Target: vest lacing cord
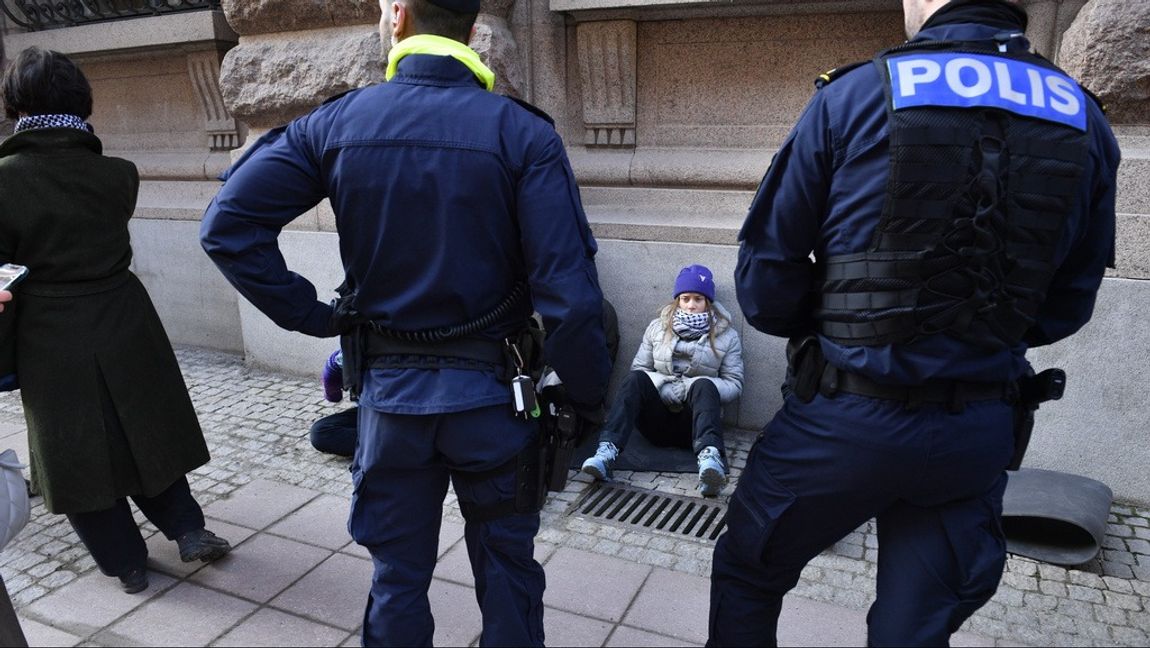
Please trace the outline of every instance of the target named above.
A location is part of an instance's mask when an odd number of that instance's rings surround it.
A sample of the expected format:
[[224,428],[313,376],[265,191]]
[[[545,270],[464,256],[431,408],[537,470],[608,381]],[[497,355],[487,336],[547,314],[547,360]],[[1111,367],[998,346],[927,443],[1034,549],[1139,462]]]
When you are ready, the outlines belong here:
[[[980,138],[977,148],[980,155],[980,169],[967,186],[966,197],[975,205],[974,214],[969,218],[956,220],[952,228],[945,233],[936,260],[945,267],[923,279],[923,289],[939,298],[938,305],[942,310],[923,319],[918,326],[920,334],[927,335],[948,331],[960,334],[970,331],[976,320],[991,329],[995,338],[1001,340],[1009,335],[991,314],[998,309],[1016,310],[1017,297],[1011,293],[1007,278],[1018,264],[1006,247],[1005,242],[1010,226],[1005,217],[1002,202],[1006,192],[1003,180],[1008,170],[1009,151],[1003,138],[988,133]],[[1001,126],[995,119],[988,119],[987,128],[1001,135]]]

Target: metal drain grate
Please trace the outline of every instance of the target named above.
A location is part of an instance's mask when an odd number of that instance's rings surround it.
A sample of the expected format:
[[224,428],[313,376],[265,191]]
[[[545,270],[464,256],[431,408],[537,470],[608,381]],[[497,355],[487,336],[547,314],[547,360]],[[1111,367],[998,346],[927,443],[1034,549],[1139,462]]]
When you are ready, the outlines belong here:
[[585,515],[600,521],[683,537],[698,539],[706,542],[715,540],[725,527],[726,506],[706,500],[676,496],[649,490],[601,482],[596,482],[580,500],[570,510],[569,515]]

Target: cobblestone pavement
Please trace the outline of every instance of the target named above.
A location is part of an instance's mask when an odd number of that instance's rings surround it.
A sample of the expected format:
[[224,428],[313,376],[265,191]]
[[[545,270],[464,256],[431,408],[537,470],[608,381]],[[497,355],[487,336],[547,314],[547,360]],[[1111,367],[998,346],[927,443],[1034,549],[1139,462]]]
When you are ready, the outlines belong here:
[[[213,455],[212,462],[189,475],[190,484],[205,508],[254,480],[267,480],[345,498],[349,490],[348,461],[314,452],[306,438],[312,421],[346,406],[325,404],[317,380],[279,375],[244,366],[240,357],[198,349],[179,349],[177,354]],[[1117,503],[1113,508],[1102,554],[1090,564],[1068,569],[1011,556],[997,595],[968,622],[964,629],[1006,645],[1111,645],[1142,646],[1150,644],[1150,511]],[[545,508],[539,542],[584,551],[697,576],[709,576],[712,542],[570,513],[593,485],[581,476],[574,477],[565,492],[553,495]],[[37,501],[29,526],[0,556],[0,571],[18,610],[95,570],[95,566],[62,516],[49,515]],[[865,611],[873,597],[878,544],[872,523],[868,523],[809,564],[795,593],[807,598]],[[672,473],[616,473],[617,483],[670,495],[694,496],[695,476]],[[23,416],[18,394],[0,394],[0,430],[23,429]],[[750,431],[733,431],[728,446],[733,478],[737,478],[754,436]],[[456,523],[463,521],[449,492],[445,520]],[[718,502],[724,504],[732,489],[728,486]]]

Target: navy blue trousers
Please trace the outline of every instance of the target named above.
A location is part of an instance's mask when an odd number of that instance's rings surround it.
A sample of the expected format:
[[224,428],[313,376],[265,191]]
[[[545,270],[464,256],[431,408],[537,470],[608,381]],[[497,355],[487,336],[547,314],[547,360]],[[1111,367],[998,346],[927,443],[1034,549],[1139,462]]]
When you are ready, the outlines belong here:
[[951,414],[941,407],[925,405],[911,411],[896,403],[841,393],[833,399],[818,395],[809,405],[790,397],[754,445],[729,506],[727,531],[718,541],[713,559],[709,646],[774,646],[783,596],[795,586],[806,562],[872,518],[876,518],[879,545],[877,596],[867,615],[869,646],[944,646],[963,622],[995,593],[1005,562],[1005,542],[1000,522],[1006,467],[1013,448],[1011,407],[1000,401],[970,402],[961,413]]
[[[365,646],[431,646],[435,629],[427,594],[436,563],[442,506],[450,478],[458,500],[482,506],[515,498],[515,473],[505,473],[478,480],[456,478],[461,474],[491,471],[517,455],[538,433],[538,424],[514,417],[508,404],[455,413],[420,416],[385,414],[361,405],[359,409],[359,441],[352,467],[354,488],[349,525],[350,536],[370,551],[376,569],[366,607],[362,639]],[[481,645],[539,646],[543,644],[543,594],[545,583],[543,568],[533,559],[534,538],[539,528],[539,513],[511,515],[486,522],[466,522],[464,535],[476,584],[476,595],[482,616]]]
[[325,416],[315,421],[309,431],[309,439],[314,448],[321,452],[347,457],[354,456],[357,441],[358,419],[358,407],[352,407],[330,415]]

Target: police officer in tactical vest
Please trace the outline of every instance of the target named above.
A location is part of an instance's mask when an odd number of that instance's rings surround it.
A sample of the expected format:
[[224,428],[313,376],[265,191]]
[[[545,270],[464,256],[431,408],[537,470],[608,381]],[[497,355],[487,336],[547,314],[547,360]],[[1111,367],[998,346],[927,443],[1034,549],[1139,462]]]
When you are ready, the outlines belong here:
[[[384,83],[347,93],[262,138],[227,174],[226,183],[205,214],[201,232],[203,246],[237,290],[280,326],[315,336],[343,335],[344,362],[359,399],[358,444],[352,466],[354,489],[349,525],[353,538],[370,551],[376,568],[362,628],[364,645],[431,645],[434,627],[427,594],[436,562],[442,505],[450,480],[466,523],[465,535],[482,615],[483,645],[542,645],[544,572],[532,556],[541,499],[539,428],[531,380],[544,363],[527,320],[537,310],[547,331],[545,361],[558,372],[577,411],[592,411],[602,402],[609,373],[593,240],[563,145],[548,117],[536,108],[491,92],[495,76],[467,46],[480,0],[382,0],[381,36],[392,41]],[[313,284],[288,270],[276,242],[281,227],[325,198],[331,199],[346,278],[344,297],[334,306],[319,301]]]
[[868,614],[868,645],[947,645],[950,635],[996,591],[1006,556],[1000,520],[1002,497],[1016,444],[1012,432],[1021,381],[1031,372],[1024,351],[1070,336],[1088,321],[1114,245],[1117,144],[1095,99],[1052,63],[1029,51],[1024,9],[1007,0],[903,0],[909,41],[868,62],[822,75],[819,89],[771,164],[741,230],[736,282],[738,300],[749,322],[764,333],[790,338],[786,402],[754,445],[729,506],[728,531],[717,543],[713,564],[710,645],[773,645],[783,596],[795,585],[806,562],[871,518],[876,518],[879,550],[876,598]]

